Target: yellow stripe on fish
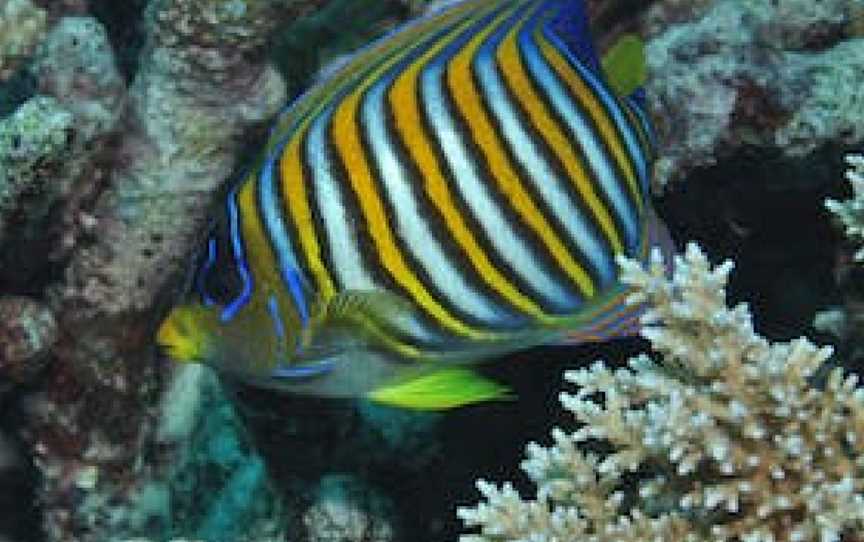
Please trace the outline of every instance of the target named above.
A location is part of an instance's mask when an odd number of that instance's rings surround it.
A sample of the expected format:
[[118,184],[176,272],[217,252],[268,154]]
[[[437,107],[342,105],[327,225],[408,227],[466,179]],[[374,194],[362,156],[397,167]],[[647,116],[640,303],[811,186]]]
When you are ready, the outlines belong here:
[[532,124],[540,133],[551,150],[562,164],[570,178],[575,184],[581,198],[591,210],[594,217],[615,252],[623,252],[623,247],[620,234],[616,229],[609,213],[598,197],[585,171],[585,167],[577,157],[564,132],[553,118],[546,103],[536,90],[521,61],[517,38],[527,21],[522,19],[511,31],[498,50],[497,59],[500,66],[506,66],[510,68],[502,71],[508,81],[514,95],[521,106],[525,109]]
[[[447,227],[448,231],[482,279],[493,289],[519,310],[543,321],[549,320],[549,316],[544,313],[540,307],[518,289],[491,261],[457,207],[450,187],[429,138],[428,131],[423,125],[418,97],[419,93],[419,73],[435,55],[439,54],[449,42],[441,41],[429,49],[426,53],[404,70],[391,87],[388,97],[394,120],[395,127],[403,141],[411,141],[407,149],[419,170],[423,181],[423,188]],[[464,31],[466,25],[457,29],[454,33]]]
[[357,199],[381,264],[393,279],[413,300],[446,328],[458,334],[474,339],[492,339],[492,334],[476,329],[455,317],[430,293],[406,260],[405,256],[394,238],[394,233],[383,204],[378,182],[373,176],[365,150],[361,142],[360,126],[357,117],[359,105],[364,93],[375,83],[377,78],[402,58],[388,60],[371,73],[341,101],[334,113],[330,132],[352,189]]
[[483,41],[510,15],[506,13],[496,18],[491,25],[479,32],[449,64],[447,81],[455,102],[469,128],[474,143],[480,148],[492,179],[519,217],[533,232],[556,261],[576,284],[585,297],[593,297],[595,290],[591,280],[579,264],[575,262],[544,216],[535,204],[532,197],[525,189],[487,113],[475,83],[471,66]]
[[[633,158],[629,154],[622,137],[615,127],[615,120],[608,109],[605,109],[596,91],[591,89],[584,77],[580,75],[564,57],[560,51],[546,40],[543,36],[537,35],[537,40],[543,55],[556,72],[566,84],[575,97],[577,102],[589,112],[590,119],[599,131],[603,142],[610,150],[619,169],[623,172],[623,176],[637,206],[641,207],[645,195],[638,185],[636,172],[632,162]],[[616,105],[625,114],[630,114],[626,107],[622,107],[620,101]],[[609,96],[613,99],[618,99],[613,95]]]

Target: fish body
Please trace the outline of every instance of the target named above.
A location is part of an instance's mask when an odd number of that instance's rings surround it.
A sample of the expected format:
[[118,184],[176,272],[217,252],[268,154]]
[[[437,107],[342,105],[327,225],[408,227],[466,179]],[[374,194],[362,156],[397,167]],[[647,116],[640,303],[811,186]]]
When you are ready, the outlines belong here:
[[502,396],[503,388],[476,378],[467,368],[477,361],[543,343],[594,340],[633,332],[634,310],[624,306],[614,258],[620,254],[644,259],[651,245],[665,242],[662,228],[651,210],[647,192],[654,135],[636,96],[618,96],[606,81],[591,47],[581,0],[523,1],[465,0],[413,22],[370,45],[288,107],[278,119],[258,165],[231,189],[197,272],[195,299],[174,309],[159,329],[158,340],[175,359],[206,362],[234,376],[259,385],[324,396],[366,396],[383,402],[418,408],[442,408]]

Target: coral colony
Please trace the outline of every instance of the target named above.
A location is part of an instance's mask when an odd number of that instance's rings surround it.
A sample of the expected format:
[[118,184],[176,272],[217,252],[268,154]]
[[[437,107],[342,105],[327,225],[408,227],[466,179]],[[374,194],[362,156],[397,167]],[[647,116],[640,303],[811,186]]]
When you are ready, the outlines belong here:
[[521,468],[537,486],[536,498],[524,501],[509,482],[500,487],[483,480],[477,483],[486,500],[473,508],[459,508],[459,515],[468,527],[480,526],[481,535],[462,535],[461,542],[537,540],[837,541],[854,539],[864,526],[864,388],[858,387],[858,377],[834,368],[822,390],[812,387],[809,380],[831,354],[831,347],[818,347],[805,338],[774,344],[754,332],[747,305],[726,306],[725,288],[732,263],[728,261],[712,269],[701,249],[691,243],[683,256],[676,257],[674,276],[668,280],[658,253],[647,270],[630,260],[621,260],[624,282],[634,287],[630,302],[648,302],[642,333],[659,355],[656,360],[644,354],[630,359],[628,368],[613,370],[599,361],[590,368],[568,371],[564,380],[576,386],[576,393],[561,393],[560,401],[579,423],[572,430],[554,429],[552,447],[530,443]]
[[[864,240],[864,154],[847,154],[846,161],[849,167],[845,175],[851,186],[852,192],[852,199],[841,201],[830,199],[825,201],[825,207],[836,216],[842,225],[848,238],[857,244]],[[856,261],[864,261],[864,248],[860,248],[853,254]]]
[[[567,360],[546,359],[565,348],[528,350],[500,363],[519,397],[432,416],[358,401],[296,398],[237,385],[205,366],[170,364],[154,345],[157,327],[191,284],[212,224],[212,206],[254,162],[270,125],[294,95],[345,65],[344,56],[413,17],[461,3],[451,0],[0,0],[0,542],[535,542],[625,541],[862,542],[864,529],[864,389],[857,380],[864,354],[864,304],[860,288],[864,243],[864,3],[860,0],[586,0],[600,55],[628,31],[643,36],[648,77],[642,98],[657,133],[653,202],[676,240],[694,240],[668,270],[655,254],[644,268],[631,260],[618,260],[631,303],[643,303],[641,335],[654,351],[615,366],[646,345],[636,340],[566,350]],[[563,372],[569,389],[559,396],[568,422],[556,421],[551,444],[529,444],[520,474],[512,458],[561,410],[543,394]],[[727,306],[727,297],[752,303]]]

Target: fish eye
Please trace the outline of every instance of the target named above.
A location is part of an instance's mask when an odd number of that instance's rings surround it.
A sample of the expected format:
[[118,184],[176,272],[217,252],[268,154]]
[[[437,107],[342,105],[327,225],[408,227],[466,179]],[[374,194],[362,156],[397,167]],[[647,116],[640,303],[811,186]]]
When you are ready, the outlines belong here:
[[214,229],[203,248],[198,255],[195,266],[194,288],[205,305],[217,304],[222,306],[230,304],[232,300],[236,299],[243,290],[244,284],[235,262],[225,242],[218,230]]

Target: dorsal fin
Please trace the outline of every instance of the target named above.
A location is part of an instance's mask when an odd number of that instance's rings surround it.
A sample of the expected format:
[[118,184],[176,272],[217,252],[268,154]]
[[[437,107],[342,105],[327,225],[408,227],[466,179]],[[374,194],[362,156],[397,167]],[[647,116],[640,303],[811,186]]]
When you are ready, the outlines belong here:
[[602,65],[606,79],[618,96],[625,97],[631,97],[638,100],[643,98],[642,88],[647,78],[647,65],[645,60],[644,43],[640,37],[634,34],[629,33],[621,35],[603,56]]
[[551,23],[551,28],[558,37],[573,55],[577,59],[587,67],[597,73],[601,73],[600,61],[593,42],[587,10],[584,0],[562,0],[562,9]]

